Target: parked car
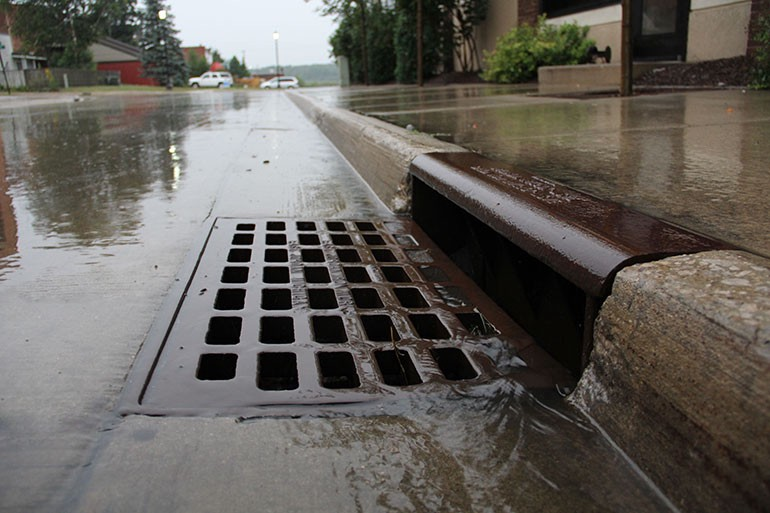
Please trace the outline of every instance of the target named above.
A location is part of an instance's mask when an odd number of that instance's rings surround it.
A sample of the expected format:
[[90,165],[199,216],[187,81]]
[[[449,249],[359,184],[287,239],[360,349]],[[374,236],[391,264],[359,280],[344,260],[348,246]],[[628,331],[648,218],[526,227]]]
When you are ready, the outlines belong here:
[[282,77],[275,77],[267,81],[260,84],[260,88],[265,89],[293,89],[299,87],[299,82],[297,78],[292,76],[284,76]]
[[233,83],[233,78],[229,72],[209,71],[198,77],[190,78],[188,81],[188,85],[193,88],[204,87],[217,87],[222,88],[227,87],[231,87]]

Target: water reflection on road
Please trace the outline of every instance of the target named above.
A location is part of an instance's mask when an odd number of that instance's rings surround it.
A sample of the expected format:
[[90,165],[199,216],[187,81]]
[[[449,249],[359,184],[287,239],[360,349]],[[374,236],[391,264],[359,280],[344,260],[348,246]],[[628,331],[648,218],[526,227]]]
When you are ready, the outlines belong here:
[[[22,110],[0,117],[0,135],[4,149],[6,177],[16,201],[25,203],[22,210],[29,214],[33,230],[44,237],[48,246],[76,246],[125,244],[136,241],[136,233],[142,222],[140,201],[147,196],[170,199],[185,177],[186,157],[184,146],[187,129],[192,123],[203,124],[210,122],[211,111],[196,108],[190,96],[180,95],[168,98],[150,97],[137,101],[117,101],[101,106],[98,99],[91,108],[69,103],[38,110]],[[231,108],[241,108],[248,105],[248,96],[235,96]]]
[[134,358],[184,260],[214,216],[265,216],[386,217],[388,212],[322,136],[280,92],[274,95],[231,90],[153,95],[119,95],[75,97],[64,93],[43,105],[15,97],[0,103],[0,321],[0,462],[0,503],[4,511],[63,511],[58,501],[75,489],[71,483],[81,469],[90,465],[93,445],[100,435],[100,427],[113,408]]

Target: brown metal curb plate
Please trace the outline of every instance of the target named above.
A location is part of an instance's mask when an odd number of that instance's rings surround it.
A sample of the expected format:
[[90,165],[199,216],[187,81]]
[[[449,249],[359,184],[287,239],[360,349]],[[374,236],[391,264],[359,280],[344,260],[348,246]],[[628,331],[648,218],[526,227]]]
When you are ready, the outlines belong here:
[[616,272],[627,265],[674,255],[720,249],[734,249],[730,245],[689,231],[609,201],[605,201],[505,164],[471,153],[433,153],[419,156],[411,163],[411,174],[486,224],[516,245],[554,270],[593,297],[606,297]]

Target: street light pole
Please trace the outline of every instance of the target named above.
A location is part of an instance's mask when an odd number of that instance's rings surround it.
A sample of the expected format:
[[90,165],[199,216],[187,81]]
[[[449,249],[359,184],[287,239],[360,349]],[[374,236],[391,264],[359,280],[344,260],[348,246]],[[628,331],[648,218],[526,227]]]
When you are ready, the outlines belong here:
[[280,75],[279,56],[279,52],[278,41],[280,36],[278,31],[276,29],[273,33],[273,37],[275,44],[276,68],[276,78],[278,85],[279,90],[280,88]]
[[166,89],[170,91],[173,87],[168,55],[168,36],[166,22],[168,12],[164,9],[158,10],[158,17],[161,23],[161,26],[163,38],[162,42],[164,51],[164,61],[166,76]]

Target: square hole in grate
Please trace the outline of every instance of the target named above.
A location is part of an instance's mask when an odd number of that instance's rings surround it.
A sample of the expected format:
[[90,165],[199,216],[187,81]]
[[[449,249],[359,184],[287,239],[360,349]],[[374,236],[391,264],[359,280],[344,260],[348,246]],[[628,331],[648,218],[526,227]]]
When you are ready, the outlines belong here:
[[427,339],[446,339],[450,338],[450,334],[436,314],[410,314],[409,318],[413,326],[417,332],[420,338]]
[[390,317],[386,315],[361,315],[360,317],[366,333],[368,340],[379,342],[390,342],[400,340],[400,336],[394,326]]
[[334,245],[341,246],[352,246],[353,244],[352,238],[346,234],[330,234],[330,237]]
[[297,389],[299,385],[296,354],[292,353],[282,353],[264,352],[258,354],[257,371],[257,386],[262,390],[272,391],[289,390],[293,390]]
[[419,268],[421,273],[422,273],[426,280],[433,282],[448,282],[449,278],[444,271],[437,267],[431,266],[424,266]]
[[275,267],[269,266],[263,268],[263,283],[290,283],[290,275],[288,267]]
[[320,240],[317,234],[298,234],[298,240],[300,245],[320,245]]
[[338,316],[312,316],[311,321],[313,336],[313,340],[319,343],[344,343],[348,341],[342,317]]
[[285,222],[274,221],[271,221],[267,222],[266,227],[268,231],[284,231],[286,228]]
[[291,310],[292,308],[291,290],[287,289],[262,289],[261,307],[265,310]]
[[218,289],[214,304],[214,309],[219,310],[241,310],[244,308],[246,291],[245,289]]
[[219,381],[230,380],[235,377],[237,364],[237,354],[201,354],[199,360],[196,372],[196,379],[206,381]]
[[319,249],[302,249],[301,252],[302,261],[306,263],[314,263],[325,262],[325,257],[323,251]]
[[300,231],[314,231],[316,230],[316,226],[314,222],[301,221],[296,223],[297,230]]
[[346,279],[349,283],[370,283],[371,279],[365,267],[359,267],[343,267],[343,269]]
[[267,234],[265,239],[267,245],[286,245],[287,241],[286,235],[284,234],[274,233],[276,234]]
[[360,386],[360,382],[352,354],[345,352],[319,352],[317,356],[322,387],[332,389],[345,389],[356,388]]
[[253,231],[256,229],[256,225],[251,223],[241,223],[236,225],[236,230],[239,231]]
[[321,283],[331,283],[331,279],[329,271],[326,267],[306,267],[302,270],[304,271],[305,279],[307,283],[312,283],[316,284]]
[[329,231],[343,232],[347,231],[345,224],[342,222],[328,222],[327,221],[326,226]]
[[289,261],[288,252],[286,249],[266,249],[264,257],[265,262],[272,263],[287,262]]
[[241,267],[229,266],[224,268],[219,282],[226,283],[245,283],[248,281],[249,267]]
[[356,222],[355,224],[359,231],[364,232],[376,232],[377,230],[374,224],[370,222]]
[[499,333],[497,329],[479,313],[473,312],[469,313],[460,313],[456,314],[457,317],[463,325],[472,335],[479,336],[484,336],[495,335]]
[[234,245],[249,245],[253,244],[254,240],[254,235],[245,233],[237,233],[233,236],[232,243]]
[[264,344],[292,344],[295,340],[293,321],[292,317],[262,317],[260,320],[260,326],[259,341]]
[[412,281],[409,277],[404,268],[400,267],[381,267],[383,274],[388,282],[397,283],[406,283]]
[[383,303],[376,289],[372,288],[353,288],[351,291],[355,304],[359,309],[368,309],[383,308]]
[[375,234],[363,234],[362,236],[366,244],[372,246],[386,245],[385,241],[382,236]]
[[468,306],[470,302],[465,293],[460,287],[454,286],[442,286],[436,285],[435,288],[441,297],[448,306],[453,307]]
[[418,246],[417,241],[411,235],[405,234],[398,234],[394,236],[397,243],[402,246],[413,247]]
[[401,350],[382,350],[374,352],[376,362],[385,384],[393,386],[403,386],[414,385],[422,383],[421,379],[408,352]]
[[431,348],[430,351],[440,370],[446,379],[456,381],[473,379],[479,375],[461,349],[457,348]]
[[405,250],[406,255],[410,260],[414,262],[423,264],[428,263],[432,263],[434,260],[429,250]]
[[392,262],[397,262],[395,255],[390,250],[386,249],[373,249],[372,253],[376,261],[385,263]]
[[393,291],[401,305],[406,308],[425,308],[429,306],[419,289],[412,287],[395,287]]
[[347,263],[354,263],[361,262],[360,254],[354,249],[337,249],[336,252],[340,262]]
[[333,289],[308,289],[308,293],[309,305],[311,309],[317,309],[321,310],[338,308],[338,304],[335,293]]
[[239,344],[240,340],[242,325],[242,317],[212,317],[209,321],[208,329],[205,338],[206,345],[235,345]]
[[231,249],[228,254],[227,261],[233,263],[240,263],[249,262],[251,258],[252,253],[250,249],[245,249],[237,248],[235,249]]

